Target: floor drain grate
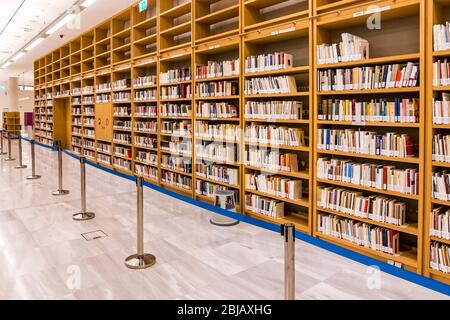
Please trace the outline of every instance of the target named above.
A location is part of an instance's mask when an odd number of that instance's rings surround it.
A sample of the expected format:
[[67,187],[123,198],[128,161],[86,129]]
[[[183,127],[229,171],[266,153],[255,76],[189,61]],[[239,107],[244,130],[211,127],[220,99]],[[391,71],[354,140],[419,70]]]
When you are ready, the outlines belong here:
[[95,240],[109,236],[106,233],[101,230],[96,230],[98,231],[93,231],[81,234],[85,240],[89,241],[94,240]]

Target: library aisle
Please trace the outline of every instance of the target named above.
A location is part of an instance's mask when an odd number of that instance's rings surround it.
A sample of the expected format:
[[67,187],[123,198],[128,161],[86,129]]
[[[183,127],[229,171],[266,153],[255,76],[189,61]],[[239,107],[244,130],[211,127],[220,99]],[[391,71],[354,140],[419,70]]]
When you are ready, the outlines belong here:
[[[28,170],[15,170],[16,162],[7,162],[0,156],[0,299],[259,299],[283,299],[284,287],[284,247],[282,238],[276,233],[245,223],[229,228],[216,227],[209,223],[211,212],[175,199],[148,188],[144,188],[144,233],[146,250],[156,255],[158,263],[151,268],[139,271],[127,269],[123,259],[135,251],[136,220],[134,183],[87,165],[87,180],[88,208],[98,214],[94,220],[80,223],[72,221],[72,215],[80,209],[79,162],[71,157],[63,155],[64,187],[70,190],[70,195],[57,199],[50,194],[57,187],[57,153],[42,147],[36,147],[37,171],[44,178],[33,182],[27,181]],[[449,299],[449,297],[385,273],[379,273],[380,288],[371,286],[373,273],[368,267],[301,241],[296,242],[296,298],[301,300],[310,299]],[[98,230],[108,234],[104,238],[88,241],[81,234]],[[24,141],[24,163],[30,164],[29,143]],[[13,154],[17,155],[17,141],[13,141]]]

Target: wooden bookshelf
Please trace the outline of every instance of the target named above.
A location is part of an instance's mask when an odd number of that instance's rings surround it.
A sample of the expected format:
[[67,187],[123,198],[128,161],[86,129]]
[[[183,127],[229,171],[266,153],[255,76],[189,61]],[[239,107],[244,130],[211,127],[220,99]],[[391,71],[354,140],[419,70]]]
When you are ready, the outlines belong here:
[[[340,211],[324,208],[314,201],[314,235],[325,240],[362,253],[386,262],[399,263],[402,268],[421,273],[423,250],[422,236],[424,220],[423,209],[425,194],[423,187],[425,173],[424,168],[425,154],[424,150],[425,120],[425,77],[421,77],[419,84],[415,87],[380,89],[325,91],[315,90],[314,130],[316,140],[320,129],[338,129],[367,130],[379,133],[391,132],[406,133],[411,136],[416,145],[415,157],[403,158],[323,149],[316,145],[314,149],[314,164],[321,158],[340,159],[362,164],[367,163],[391,166],[402,169],[415,169],[419,174],[419,185],[418,194],[409,194],[353,184],[346,182],[318,178],[318,168],[315,164],[314,178],[314,199],[318,199],[318,190],[323,187],[342,188],[351,192],[362,192],[363,196],[381,195],[406,204],[406,226],[400,226],[357,217]],[[421,73],[425,65],[425,4],[420,1],[377,1],[376,6],[390,8],[381,12],[382,29],[370,31],[366,24],[367,15],[365,14],[368,5],[358,1],[331,1],[325,0],[316,2],[315,10],[317,17],[314,21],[314,31],[315,37],[313,42],[315,75],[319,78],[319,70],[335,70],[339,68],[350,68],[412,62],[420,63]],[[318,118],[320,105],[330,99],[356,99],[356,101],[369,101],[381,98],[388,99],[401,98],[415,98],[419,100],[419,113],[416,123],[375,122],[371,123],[352,121],[322,120]],[[328,217],[336,217],[399,233],[400,247],[400,254],[390,254],[362,246],[319,231],[319,214]],[[370,47],[369,59],[331,64],[319,64],[317,45],[339,43],[341,35],[345,31],[368,40]],[[408,43],[399,40],[391,41],[388,47],[382,45],[397,32],[401,32],[403,37],[408,39]],[[364,14],[359,18],[360,12]]]
[[[345,0],[290,1],[278,0],[153,0],[143,13],[135,4],[34,62],[35,106],[35,137],[39,142],[51,145],[65,133],[69,132],[67,148],[104,167],[128,174],[141,174],[148,182],[201,201],[213,203],[210,193],[196,192],[196,186],[235,190],[238,213],[279,224],[292,221],[298,230],[357,252],[448,283],[450,275],[430,268],[430,244],[437,241],[448,245],[448,240],[431,237],[429,233],[430,211],[437,206],[450,207],[450,201],[431,199],[431,173],[450,167],[449,163],[431,161],[433,133],[450,131],[450,125],[433,124],[431,106],[433,98],[450,90],[449,86],[439,87],[431,85],[433,61],[450,57],[450,50],[432,52],[432,24],[449,20],[450,7],[444,0],[379,0],[375,1]],[[401,169],[414,168],[419,173],[418,195],[317,178],[317,160],[324,157],[363,163],[390,165]],[[319,71],[408,62],[420,63],[421,79],[415,87],[360,90],[318,91],[317,84]],[[409,133],[417,145],[415,156],[406,158],[318,149],[317,140],[318,129],[356,129],[364,127],[367,131]],[[397,98],[418,98],[419,112],[416,123],[369,121],[341,121],[318,119],[319,105],[326,99],[355,99],[362,102],[382,98],[391,99]],[[406,203],[407,213],[406,224],[401,226],[359,217],[336,210],[319,207],[316,201],[320,186],[342,188],[361,193],[365,196],[380,195]],[[374,250],[318,231],[318,214],[331,215],[400,233],[400,252],[396,255]],[[368,39],[370,46],[370,59],[332,64],[318,64],[316,45],[338,42],[343,31]],[[298,200],[245,187],[245,177],[248,173],[302,181],[302,194]],[[302,129],[305,137],[305,145],[289,145],[245,138],[246,129],[255,127]],[[281,171],[275,167],[245,163],[245,152],[251,149],[297,154],[299,170]],[[246,115],[246,104],[273,101],[302,101],[302,117],[284,118],[262,114]],[[278,52],[293,54],[293,65],[279,69],[251,72],[245,69],[246,57]],[[293,77],[296,90],[280,93],[245,92],[246,82],[271,77]],[[284,204],[284,216],[276,219],[245,207],[246,195],[255,195]],[[229,61],[240,58],[238,74],[197,76],[197,67],[213,62]],[[203,163],[237,171],[237,181],[232,183],[223,178],[198,173],[195,166]],[[236,159],[226,159],[196,152],[196,144],[236,147]],[[237,83],[238,93],[214,96],[196,94],[196,89],[220,84]],[[215,105],[222,104],[237,105],[236,114],[220,115],[196,112],[198,104]],[[237,138],[215,134],[196,136],[197,131],[209,128],[239,128],[242,134]],[[190,67],[191,78],[167,83],[161,80],[164,72]],[[368,15],[379,12],[367,9],[374,4],[380,8],[382,29],[369,30],[366,25]],[[193,96],[162,95],[164,92],[188,86]],[[129,135],[129,140],[115,140],[115,133]],[[113,87],[114,82],[128,79],[125,86]],[[60,109],[66,110],[68,104],[71,112],[64,118]],[[191,163],[192,171],[187,172],[181,164]],[[115,153],[115,147],[124,148],[128,153]],[[119,107],[127,107],[124,114],[115,112]],[[125,99],[115,99],[119,94],[128,94]]]
[[21,125],[20,112],[3,112],[3,130],[13,135],[13,136],[18,135],[20,135],[21,129]]
[[433,269],[431,265],[431,245],[434,244],[450,245],[450,241],[431,235],[431,214],[433,209],[441,207],[448,210],[450,206],[450,202],[433,198],[432,173],[448,170],[449,166],[447,162],[433,160],[433,139],[435,134],[449,134],[450,126],[443,124],[434,124],[433,100],[436,99],[442,101],[442,94],[450,92],[450,86],[437,86],[433,85],[433,65],[436,61],[441,60],[448,59],[450,56],[449,50],[434,51],[433,26],[437,24],[444,24],[450,20],[450,4],[445,1],[434,0],[427,2],[427,68],[427,106],[427,125],[426,140],[427,144],[426,153],[426,169],[429,174],[426,180],[426,194],[431,196],[426,197],[424,214],[424,258],[423,262],[424,268],[424,274],[437,280],[450,284],[450,273],[445,273],[441,270]]
[[[244,114],[244,131],[252,127],[259,128],[271,127],[276,129],[289,128],[302,131],[306,137],[305,145],[294,146],[256,142],[251,140],[243,141],[243,149],[244,175],[242,185],[245,185],[245,175],[272,175],[274,179],[281,178],[298,181],[302,184],[302,190],[298,200],[294,200],[259,192],[248,188],[244,190],[244,200],[253,194],[279,202],[284,203],[284,221],[291,221],[295,224],[299,216],[302,221],[302,230],[312,231],[312,146],[312,123],[311,119],[313,102],[311,93],[313,75],[310,66],[312,59],[312,52],[309,44],[312,37],[312,25],[310,21],[299,19],[285,22],[246,32],[243,38],[243,73],[244,88],[246,82],[278,76],[291,78],[295,85],[290,93],[272,94],[244,92],[243,106],[274,101],[281,103],[294,102],[298,104],[302,104],[303,114],[299,114],[297,118],[292,120],[262,119]],[[296,155],[298,164],[298,172],[281,171],[268,167],[262,168],[251,163],[246,163],[245,152],[261,152],[257,150]],[[245,59],[254,56],[279,52],[281,47],[286,54],[292,55],[293,59],[292,65],[281,69],[267,71],[255,70],[246,70],[245,65]],[[249,1],[243,6],[250,6],[254,12],[271,5],[283,1]],[[244,10],[244,23],[246,18]]]

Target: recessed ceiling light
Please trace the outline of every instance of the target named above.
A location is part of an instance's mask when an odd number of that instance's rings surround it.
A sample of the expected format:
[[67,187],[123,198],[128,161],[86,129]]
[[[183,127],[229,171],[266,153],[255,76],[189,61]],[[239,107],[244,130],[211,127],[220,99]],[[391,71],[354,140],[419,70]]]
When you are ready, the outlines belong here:
[[30,51],[44,41],[44,38],[40,37],[36,39],[30,44],[25,48],[25,51]]
[[93,4],[96,0],[88,0],[84,1],[81,5],[82,7],[86,8]]
[[25,52],[20,52],[14,56],[11,60],[11,61],[15,62],[19,60],[19,59],[25,55]]
[[45,33],[48,35],[50,35],[54,33],[58,30],[75,17],[75,14],[71,13],[72,14],[68,14],[58,22]]
[[1,66],[1,69],[4,69],[8,67],[13,63],[9,61],[7,62]]

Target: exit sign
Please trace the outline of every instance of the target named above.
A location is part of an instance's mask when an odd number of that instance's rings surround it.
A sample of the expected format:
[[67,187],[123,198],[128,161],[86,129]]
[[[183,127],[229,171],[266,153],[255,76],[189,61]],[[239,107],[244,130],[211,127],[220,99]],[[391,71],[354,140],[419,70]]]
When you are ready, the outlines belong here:
[[139,12],[143,12],[143,11],[147,10],[148,5],[147,0],[143,0],[139,2]]

